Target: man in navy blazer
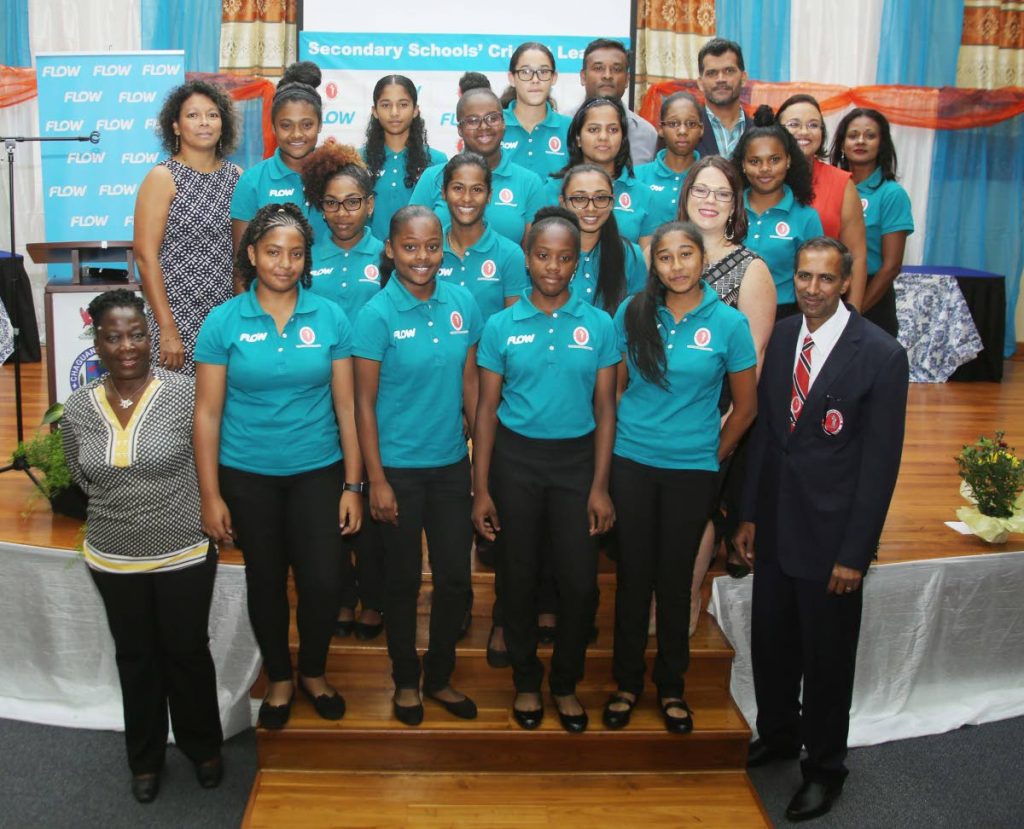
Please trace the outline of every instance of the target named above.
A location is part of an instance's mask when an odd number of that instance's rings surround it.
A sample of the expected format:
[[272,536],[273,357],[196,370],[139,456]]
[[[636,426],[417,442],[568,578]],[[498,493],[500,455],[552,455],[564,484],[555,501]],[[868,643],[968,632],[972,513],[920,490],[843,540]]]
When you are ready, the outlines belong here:
[[903,441],[909,370],[906,353],[897,341],[840,301],[850,285],[852,258],[841,242],[820,236],[804,243],[797,252],[794,282],[801,315],[786,318],[777,325],[767,347],[758,390],[758,417],[751,443],[740,528],[735,537],[736,547],[754,569],[751,646],[759,738],[751,744],[748,767],[798,757],[802,745],[808,750],[802,765],[804,782],[786,809],[790,820],[808,819],[826,813],[843,788],[851,700],[862,604],[861,580],[876,552],[898,474]]
[[754,125],[751,119],[747,118],[740,103],[742,89],[747,79],[741,47],[736,42],[714,37],[705,44],[698,53],[698,75],[697,84],[705,98],[705,105],[701,112],[704,132],[696,149],[702,158],[711,155],[730,157],[741,136]]

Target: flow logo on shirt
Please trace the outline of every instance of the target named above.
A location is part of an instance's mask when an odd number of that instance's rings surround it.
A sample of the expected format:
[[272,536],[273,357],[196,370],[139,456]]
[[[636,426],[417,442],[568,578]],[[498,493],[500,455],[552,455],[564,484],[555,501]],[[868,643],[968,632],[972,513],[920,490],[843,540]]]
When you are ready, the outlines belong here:
[[438,269],[437,275],[443,278],[452,276],[453,271],[453,267],[443,268],[443,267]]
[[416,334],[416,328],[412,328],[410,329],[398,329],[392,332],[395,340],[402,340],[414,338]]
[[533,342],[535,338],[535,334],[522,334],[520,335],[512,335],[507,338],[506,345],[513,345],[528,344]]
[[577,326],[572,333],[573,341],[568,347],[572,349],[593,350],[592,346],[589,346],[590,336],[588,329],[582,326]]
[[498,194],[499,203],[503,206],[515,207],[517,206],[514,202],[514,194],[512,190],[506,187],[501,189]]
[[492,259],[487,259],[482,263],[480,273],[481,275],[479,279],[489,281],[498,281],[496,263]]
[[329,275],[333,273],[334,269],[333,267],[325,267],[311,270],[311,276],[316,276]]
[[295,188],[288,188],[286,189],[272,189],[268,191],[268,196],[273,197],[284,197],[291,196],[295,193]]
[[649,187],[652,192],[663,192],[666,188],[662,185],[650,184]]
[[501,144],[502,149],[510,151],[517,149],[519,141],[515,141],[507,142],[503,141]]
[[257,333],[242,333],[240,336],[240,342],[255,343],[265,341],[268,336],[268,332],[261,332]]

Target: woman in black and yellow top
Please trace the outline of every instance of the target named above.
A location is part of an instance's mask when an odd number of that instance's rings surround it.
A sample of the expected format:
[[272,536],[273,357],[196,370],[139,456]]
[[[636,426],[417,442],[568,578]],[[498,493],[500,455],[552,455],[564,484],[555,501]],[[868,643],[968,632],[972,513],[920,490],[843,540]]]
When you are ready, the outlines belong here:
[[142,298],[134,292],[116,289],[97,296],[87,308],[93,321],[96,353],[109,373],[74,392],[67,401],[62,424],[65,457],[73,479],[89,496],[85,559],[103,601],[114,642],[123,699],[126,741],[134,797],[141,802],[151,802],[157,795],[167,741],[169,707],[178,746],[195,764],[200,785],[209,789],[219,784],[223,770],[220,752],[222,740],[214,665],[209,651],[207,628],[216,567],[216,549],[201,530],[199,497],[191,444],[194,383],[191,377],[151,367],[151,344]]

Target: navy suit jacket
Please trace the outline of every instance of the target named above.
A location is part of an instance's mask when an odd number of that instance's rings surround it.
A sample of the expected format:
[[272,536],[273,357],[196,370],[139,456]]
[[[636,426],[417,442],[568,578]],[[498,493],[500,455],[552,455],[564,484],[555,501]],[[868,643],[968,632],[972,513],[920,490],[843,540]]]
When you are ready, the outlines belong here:
[[[703,134],[697,148],[701,158],[712,155],[722,155],[716,139],[715,133],[708,116],[707,107],[701,107],[701,115],[704,129]],[[745,120],[744,134],[753,127],[753,117],[747,116]]]
[[909,376],[908,359],[900,343],[851,309],[851,317],[811,388],[794,431],[790,432],[788,419],[793,368],[802,315],[795,315],[778,322],[767,347],[758,390],[758,418],[752,437],[741,518],[755,523],[755,561],[775,559],[784,573],[792,577],[827,582],[835,563],[865,572],[876,551],[897,478],[903,442]]

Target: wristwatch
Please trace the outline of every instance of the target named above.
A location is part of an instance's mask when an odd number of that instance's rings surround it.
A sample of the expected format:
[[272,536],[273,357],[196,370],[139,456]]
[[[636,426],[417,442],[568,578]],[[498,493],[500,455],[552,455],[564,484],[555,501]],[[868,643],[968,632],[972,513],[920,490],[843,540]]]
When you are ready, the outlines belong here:
[[365,492],[367,488],[367,484],[363,482],[352,483],[346,482],[342,485],[344,491],[352,492],[361,494]]

